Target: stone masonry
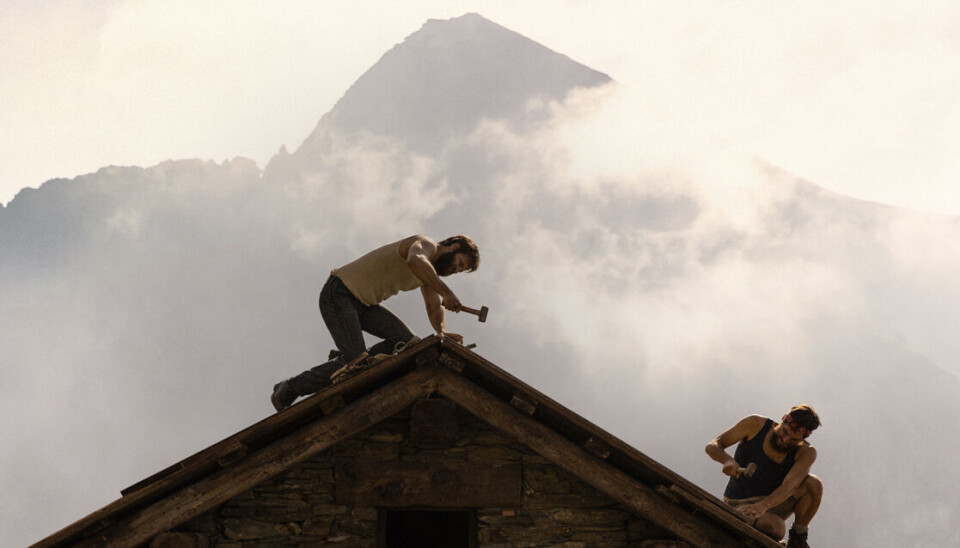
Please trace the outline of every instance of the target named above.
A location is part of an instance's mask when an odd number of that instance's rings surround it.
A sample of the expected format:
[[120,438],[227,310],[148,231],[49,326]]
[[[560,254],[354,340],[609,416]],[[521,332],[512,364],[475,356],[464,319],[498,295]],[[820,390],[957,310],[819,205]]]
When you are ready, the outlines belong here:
[[337,495],[338,468],[350,463],[389,463],[398,461],[412,463],[479,464],[492,467],[507,464],[520,464],[519,504],[514,507],[465,508],[475,520],[475,546],[482,548],[556,547],[561,548],[621,547],[628,548],[689,548],[672,534],[637,516],[582,481],[461,409],[456,410],[456,437],[444,448],[422,448],[411,442],[410,409],[397,415],[311,459],[304,462],[174,529],[153,538],[150,548],[197,547],[237,548],[260,547],[323,546],[377,548],[382,508],[340,505]]

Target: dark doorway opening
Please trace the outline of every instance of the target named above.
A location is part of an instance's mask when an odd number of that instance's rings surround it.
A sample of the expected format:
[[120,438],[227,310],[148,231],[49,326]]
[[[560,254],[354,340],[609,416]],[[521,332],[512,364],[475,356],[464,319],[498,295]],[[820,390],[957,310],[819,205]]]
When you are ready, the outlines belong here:
[[475,529],[472,511],[428,510],[380,510],[380,546],[385,548],[474,548]]

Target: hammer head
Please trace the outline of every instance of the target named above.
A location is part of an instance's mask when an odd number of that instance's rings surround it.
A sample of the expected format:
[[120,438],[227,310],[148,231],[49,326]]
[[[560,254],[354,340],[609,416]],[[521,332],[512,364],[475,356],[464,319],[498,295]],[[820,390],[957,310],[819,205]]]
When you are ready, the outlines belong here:
[[757,463],[751,462],[743,469],[742,476],[748,478],[752,478],[755,473],[757,469]]
[[488,307],[484,306],[482,306],[479,315],[479,322],[485,322],[487,317],[488,311]]

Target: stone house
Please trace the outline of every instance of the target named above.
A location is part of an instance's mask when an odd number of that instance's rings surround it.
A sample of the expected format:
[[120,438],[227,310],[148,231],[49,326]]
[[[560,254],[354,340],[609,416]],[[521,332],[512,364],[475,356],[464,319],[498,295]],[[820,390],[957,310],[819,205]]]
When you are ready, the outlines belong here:
[[459,344],[432,336],[367,370],[306,399],[122,491],[123,497],[43,540],[33,546],[266,547],[293,546],[495,548],[545,547],[724,548],[773,548],[780,546],[739,519],[719,500]]

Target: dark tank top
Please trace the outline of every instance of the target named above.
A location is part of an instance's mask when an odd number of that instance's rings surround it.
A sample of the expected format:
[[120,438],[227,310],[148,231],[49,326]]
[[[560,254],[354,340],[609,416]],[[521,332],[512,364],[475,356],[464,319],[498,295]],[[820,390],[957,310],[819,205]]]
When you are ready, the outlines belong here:
[[764,439],[775,422],[768,418],[763,427],[757,435],[750,439],[741,441],[737,447],[734,457],[740,467],[745,468],[749,463],[753,462],[757,464],[757,469],[752,478],[743,477],[739,478],[731,477],[724,493],[725,497],[731,499],[742,499],[752,497],[769,495],[782,484],[787,474],[794,464],[797,447],[791,448],[788,452],[782,463],[778,463],[769,458],[763,450]]

